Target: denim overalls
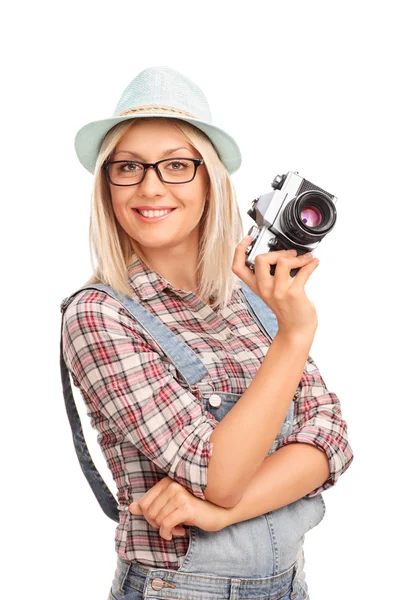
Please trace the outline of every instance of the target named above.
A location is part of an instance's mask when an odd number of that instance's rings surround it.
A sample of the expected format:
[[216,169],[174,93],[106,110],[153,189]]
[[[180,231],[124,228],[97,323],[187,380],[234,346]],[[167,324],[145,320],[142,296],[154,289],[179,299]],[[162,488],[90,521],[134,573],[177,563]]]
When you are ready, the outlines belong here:
[[[311,497],[304,497],[290,504],[251,519],[233,524],[217,532],[207,532],[195,526],[189,526],[190,544],[181,566],[176,570],[153,568],[117,557],[117,564],[108,599],[127,600],[161,599],[182,600],[234,600],[245,599],[270,600],[309,599],[307,584],[305,580],[303,543],[305,533],[320,523],[325,513],[325,505],[322,494]],[[81,288],[69,297],[64,309],[74,296],[84,289],[97,289],[105,292],[123,304],[128,312],[138,321],[169,358],[190,387],[201,381],[209,373],[198,355],[157,318],[136,301],[104,284],[91,284]],[[128,510],[128,506],[119,506],[92,461],[86,445],[71,389],[68,370],[64,362],[61,338],[61,357],[60,361],[65,402],[73,434],[74,445],[84,473],[103,510],[109,517],[118,522],[118,510]],[[276,317],[266,304],[241,281],[243,298],[250,312],[270,341],[277,331]],[[242,395],[212,390],[201,395],[205,408],[220,422]],[[266,456],[275,451],[280,440],[290,434],[293,428],[294,401],[293,399],[281,428]]]

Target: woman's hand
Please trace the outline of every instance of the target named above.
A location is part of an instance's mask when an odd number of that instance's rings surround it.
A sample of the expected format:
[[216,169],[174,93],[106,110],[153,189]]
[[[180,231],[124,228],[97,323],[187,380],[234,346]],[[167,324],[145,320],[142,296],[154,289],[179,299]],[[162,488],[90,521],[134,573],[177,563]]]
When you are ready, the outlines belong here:
[[172,535],[181,536],[185,535],[185,530],[181,524],[196,526],[206,531],[218,531],[226,526],[227,509],[195,497],[185,488],[169,477],[165,477],[144,494],[140,500],[132,502],[129,506],[129,510],[132,514],[141,515],[155,528],[159,528],[161,537],[167,540],[172,540]]
[[[318,323],[316,311],[314,306],[305,293],[304,286],[310,276],[320,262],[309,253],[297,256],[296,250],[288,250],[272,251],[256,255],[254,262],[255,273],[245,264],[247,255],[246,248],[251,244],[251,236],[246,236],[239,244],[235,251],[232,267],[232,271],[255,293],[271,308],[277,318],[279,329],[287,334],[303,334],[307,332],[315,333]],[[276,264],[275,275],[270,275],[270,268],[271,264]],[[292,268],[300,268],[294,277],[289,274]]]

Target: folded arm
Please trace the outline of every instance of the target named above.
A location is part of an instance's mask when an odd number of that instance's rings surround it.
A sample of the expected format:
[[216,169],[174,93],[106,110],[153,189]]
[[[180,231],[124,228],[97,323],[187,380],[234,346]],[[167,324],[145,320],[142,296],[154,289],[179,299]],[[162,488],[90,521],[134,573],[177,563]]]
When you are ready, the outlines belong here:
[[293,428],[292,433],[282,440],[280,445],[282,447],[296,443],[310,444],[325,453],[329,463],[329,477],[305,495],[309,497],[315,496],[336,484],[343,473],[348,469],[354,458],[352,449],[349,443],[347,423],[343,418],[339,399],[335,393],[329,391],[321,374],[313,359],[309,356],[300,384],[298,395],[295,405]]
[[336,394],[329,391],[313,359],[309,356],[300,384],[295,401],[293,432],[281,441],[276,451],[264,459],[263,463],[247,486],[239,503],[221,513],[221,527],[255,517],[289,504],[303,497],[313,497],[338,483],[339,478],[349,467],[354,457],[348,438],[347,425],[342,416],[340,402]]

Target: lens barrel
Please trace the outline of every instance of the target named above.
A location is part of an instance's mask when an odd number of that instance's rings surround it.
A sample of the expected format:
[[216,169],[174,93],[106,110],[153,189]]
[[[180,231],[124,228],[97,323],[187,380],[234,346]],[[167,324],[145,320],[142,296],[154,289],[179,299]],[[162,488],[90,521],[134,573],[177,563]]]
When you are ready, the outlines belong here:
[[[310,190],[300,194],[289,202],[284,209],[281,216],[281,225],[283,233],[290,238],[296,243],[303,244],[307,244],[317,242],[324,238],[326,234],[330,232],[334,226],[337,218],[337,213],[335,205],[331,199],[326,193],[315,190]],[[311,225],[307,225],[307,221],[306,214],[310,217],[308,220]],[[318,224],[313,225],[313,221]]]

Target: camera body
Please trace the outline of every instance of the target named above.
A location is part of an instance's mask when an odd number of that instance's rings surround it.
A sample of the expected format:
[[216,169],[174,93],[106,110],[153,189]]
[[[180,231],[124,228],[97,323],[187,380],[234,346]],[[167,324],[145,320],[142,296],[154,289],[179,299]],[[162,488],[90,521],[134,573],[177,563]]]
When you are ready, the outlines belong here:
[[[262,195],[254,200],[251,208],[247,213],[256,223],[247,234],[251,236],[252,241],[246,250],[246,265],[254,272],[254,263],[256,255],[270,251],[296,249],[298,256],[314,250],[322,239],[332,230],[336,222],[337,214],[336,208],[337,198],[299,175],[298,172],[289,171],[284,175],[277,175],[271,184],[274,191]],[[274,263],[270,268],[271,275],[274,275],[276,266]],[[290,271],[292,277],[298,272],[299,268]]]

